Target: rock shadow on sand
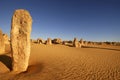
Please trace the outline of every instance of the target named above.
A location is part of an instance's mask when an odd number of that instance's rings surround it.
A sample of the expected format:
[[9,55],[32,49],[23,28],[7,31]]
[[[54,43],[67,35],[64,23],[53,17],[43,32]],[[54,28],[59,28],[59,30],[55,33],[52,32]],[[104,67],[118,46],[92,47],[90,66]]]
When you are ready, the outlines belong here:
[[17,79],[21,80],[21,78],[25,78],[34,77],[36,75],[41,73],[44,67],[42,63],[36,63],[38,64],[29,65],[27,71],[17,74],[15,74],[17,75],[10,80],[19,80]]
[[35,74],[40,73],[44,67],[42,63],[36,63],[38,64],[29,65],[27,71],[17,74],[19,75],[26,74],[26,75],[33,74],[31,75]]
[[2,62],[8,69],[9,67],[10,72],[12,69],[12,60],[10,56],[4,55],[0,55],[0,62]]

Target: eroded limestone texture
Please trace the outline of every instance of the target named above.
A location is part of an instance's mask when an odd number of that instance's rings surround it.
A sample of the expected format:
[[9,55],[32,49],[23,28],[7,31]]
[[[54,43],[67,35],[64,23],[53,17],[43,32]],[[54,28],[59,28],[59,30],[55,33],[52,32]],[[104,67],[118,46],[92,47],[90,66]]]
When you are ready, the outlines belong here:
[[79,47],[80,45],[80,44],[77,38],[74,38],[73,45],[75,47]]
[[4,53],[5,49],[5,45],[3,35],[2,30],[0,30],[0,53]]
[[30,53],[30,38],[31,30],[32,22],[32,18],[28,11],[27,10],[19,9],[15,11],[12,18],[11,31],[10,40],[11,38],[11,45],[13,62],[12,63],[13,67],[13,71],[20,72],[26,71],[28,66],[28,64]]

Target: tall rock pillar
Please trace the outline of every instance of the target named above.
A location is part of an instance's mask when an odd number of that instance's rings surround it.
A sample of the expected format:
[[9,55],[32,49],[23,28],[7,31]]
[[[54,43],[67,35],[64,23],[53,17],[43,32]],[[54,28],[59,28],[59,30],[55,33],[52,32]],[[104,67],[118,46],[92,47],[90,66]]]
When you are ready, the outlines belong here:
[[13,60],[12,65],[13,71],[18,72],[23,72],[27,70],[29,60],[30,52],[30,46],[31,48],[30,43],[30,37],[32,26],[31,28],[32,24],[32,18],[28,11],[21,9],[19,9],[15,11],[12,18],[11,29],[10,37],[11,43],[12,56]]

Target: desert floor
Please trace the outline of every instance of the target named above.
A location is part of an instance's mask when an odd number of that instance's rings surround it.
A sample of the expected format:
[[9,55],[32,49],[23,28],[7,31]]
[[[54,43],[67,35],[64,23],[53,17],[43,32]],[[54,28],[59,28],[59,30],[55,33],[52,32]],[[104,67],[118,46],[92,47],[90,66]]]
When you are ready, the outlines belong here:
[[[2,54],[0,56],[0,80],[120,80],[120,46],[115,46],[96,48],[77,48],[61,45],[52,45],[36,44],[32,44],[30,57],[29,66],[27,71],[19,74],[15,74],[14,72],[10,72],[11,66],[11,62],[10,53]],[[8,46],[7,48],[9,48]],[[7,51],[9,51],[8,49]]]

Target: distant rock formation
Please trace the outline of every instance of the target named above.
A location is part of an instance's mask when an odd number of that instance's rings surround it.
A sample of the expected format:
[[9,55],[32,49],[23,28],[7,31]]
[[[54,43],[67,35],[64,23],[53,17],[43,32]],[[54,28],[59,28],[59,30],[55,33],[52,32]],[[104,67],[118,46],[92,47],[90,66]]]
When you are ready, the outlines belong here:
[[45,41],[43,39],[39,38],[37,40],[38,45],[39,44],[43,44]]
[[75,46],[76,48],[80,46],[80,44],[77,38],[74,38],[73,44],[74,48]]
[[67,41],[63,41],[62,43],[63,45],[67,45]]
[[84,46],[84,42],[82,38],[81,38],[79,42],[80,42],[79,44],[79,48],[80,47]]
[[81,45],[84,45],[84,42],[82,38],[81,38],[79,42],[80,42]]
[[3,34],[1,29],[0,31],[0,53],[6,52],[5,51],[5,46]]
[[37,40],[31,39],[30,38],[31,43],[37,43]]
[[86,41],[84,41],[84,46],[87,46],[88,44],[88,42]]
[[9,43],[9,38],[7,34],[3,34],[3,39],[4,37],[5,44],[9,44],[10,42]]
[[62,42],[62,40],[60,38],[56,38],[52,40],[52,43],[57,44],[61,44]]
[[48,38],[46,42],[46,45],[51,45],[52,43],[51,38]]
[[18,73],[23,72],[27,70],[28,64],[30,53],[30,38],[31,30],[32,22],[32,18],[27,10],[19,9],[20,10],[16,10],[13,15],[12,20],[11,29],[11,33],[10,37],[11,43],[12,54],[13,62],[12,61],[13,67],[12,66],[13,70],[13,71],[18,72]]

